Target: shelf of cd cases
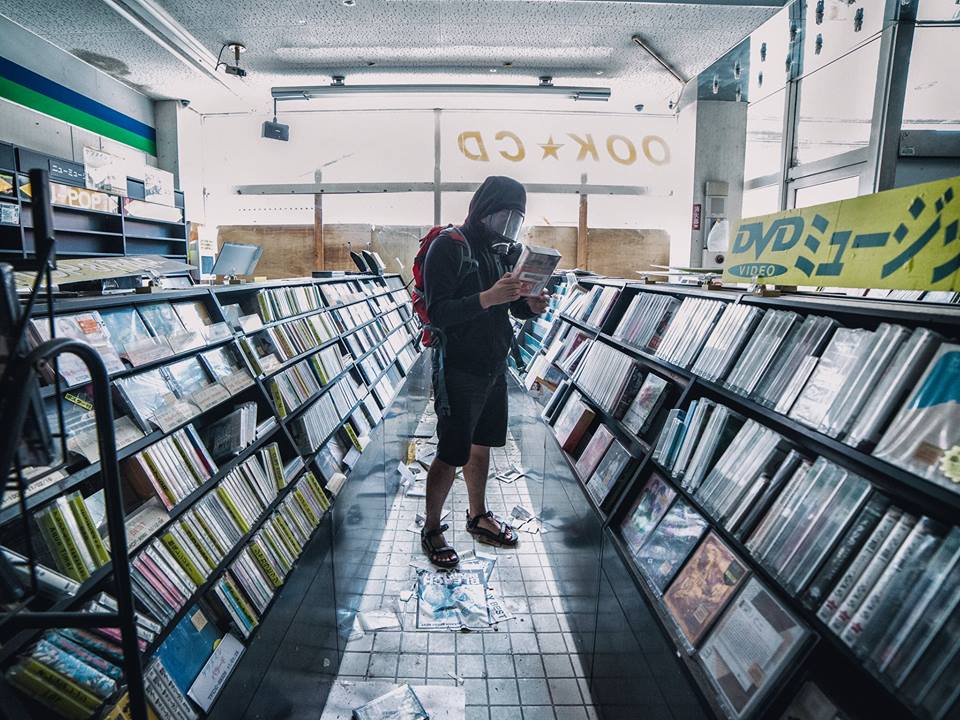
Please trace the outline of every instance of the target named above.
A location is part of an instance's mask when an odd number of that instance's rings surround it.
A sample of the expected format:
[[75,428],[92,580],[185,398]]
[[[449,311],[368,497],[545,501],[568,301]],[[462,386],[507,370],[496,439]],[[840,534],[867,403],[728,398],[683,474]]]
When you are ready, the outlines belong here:
[[[562,326],[555,334],[571,358],[582,343],[575,366],[548,402],[543,412],[568,463],[645,601],[651,607],[705,701],[718,716],[732,718],[778,717],[814,668],[845,710],[866,716],[943,718],[957,698],[943,685],[958,657],[957,614],[947,606],[930,620],[911,661],[876,654],[915,641],[895,638],[901,645],[876,645],[883,621],[863,631],[878,606],[889,612],[900,592],[925,593],[926,613],[935,612],[928,585],[945,582],[934,566],[908,564],[935,551],[954,569],[951,582],[960,582],[960,493],[935,472],[951,473],[951,444],[960,442],[951,398],[955,398],[960,315],[955,306],[805,295],[774,297],[664,285],[633,285],[620,280],[584,278],[580,284],[615,288],[618,294],[599,327],[561,313]],[[710,536],[742,564],[728,598],[702,628],[694,645],[667,606],[666,585],[656,585],[633,552],[650,536],[624,537],[620,526],[633,517],[656,477],[667,497],[648,531],[654,530],[672,504],[700,518],[700,528],[685,556],[668,560],[692,564],[693,548]],[[723,645],[750,613],[742,607],[749,583],[751,594],[765,593],[791,616],[797,635],[779,638],[793,665],[771,663],[769,679],[751,685],[746,675],[738,679],[747,694],[738,700],[727,693],[736,671],[721,658],[747,661]],[[768,492],[750,465],[768,442],[835,469],[838,484],[789,486],[795,494],[786,496],[786,480],[770,481]],[[670,388],[651,428],[634,432],[622,415],[626,387],[637,393],[634,375],[656,375]],[[613,440],[640,460],[597,499],[581,468],[592,446],[602,454]],[[705,500],[680,483],[687,463],[715,463],[734,441],[743,442],[742,458],[732,451],[731,480],[714,479]],[[838,503],[856,497],[862,511],[884,501],[900,522],[880,550],[864,540],[865,515]],[[756,439],[726,434],[700,457],[698,443],[710,407],[721,407],[738,421],[722,428],[756,427]],[[755,530],[775,502],[802,502],[809,492],[811,519],[767,523],[764,540],[735,533]],[[852,575],[834,588],[834,616],[819,617],[811,593],[823,592],[822,577],[837,581],[837,573]],[[769,338],[786,336],[791,327],[797,339],[773,365],[769,359],[782,349]],[[910,433],[925,433],[912,462],[902,460]],[[584,361],[593,345],[610,349],[618,357]],[[545,342],[537,354],[543,368],[559,354]],[[923,420],[909,413],[930,406],[941,408]],[[632,375],[620,367],[624,355],[638,368]],[[675,574],[658,578],[666,584],[684,566],[664,564]],[[898,678],[883,669],[902,661]],[[773,540],[789,530],[789,544]],[[941,663],[928,670],[920,658]],[[655,553],[644,562],[667,562]],[[733,615],[733,597],[743,617]],[[905,578],[917,576],[917,590]],[[585,466],[598,469],[595,456]]]
[[[167,292],[155,295],[72,299],[56,302],[57,317],[65,317],[67,334],[86,335],[113,371],[111,378],[118,421],[118,460],[151,468],[144,478],[173,470],[173,475],[133,489],[127,510],[128,532],[132,518],[160,499],[166,506],[135,525],[139,540],[131,555],[171,533],[186,538],[201,506],[222,492],[236,472],[272,447],[286,479],[275,495],[261,496],[263,509],[239,539],[205,566],[214,568],[166,621],[146,652],[150,655],[197,601],[214,591],[219,579],[238,559],[263,526],[303,478],[314,477],[329,481],[335,467],[322,461],[336,435],[342,452],[351,445],[362,453],[357,436],[376,426],[404,380],[416,354],[416,335],[411,314],[403,310],[406,290],[398,276],[346,276]],[[349,408],[338,402],[334,423],[315,446],[302,449],[289,426],[294,414],[280,418],[268,386],[271,376],[329,348],[336,348],[343,368],[303,405],[304,409],[352,375]],[[306,312],[282,316],[268,325],[275,326],[318,313],[336,314],[332,337],[283,362],[279,343],[261,351],[276,354],[267,374],[257,375],[240,342],[269,326],[264,322],[242,323],[244,316],[288,312],[306,304],[321,305]],[[96,493],[99,464],[94,456],[77,468],[76,457],[68,468],[69,474],[39,475],[29,480],[27,510],[38,516],[61,504],[63,494],[80,489],[81,505]],[[130,337],[137,333],[163,339],[171,322],[187,331],[194,322],[218,329],[188,347],[174,341],[165,345],[180,352],[137,356]],[[185,485],[186,471],[174,470],[175,451],[188,452],[177,437],[187,428],[190,441],[214,448],[215,469]],[[93,409],[85,399],[82,377],[62,384],[60,396],[46,389],[45,400],[58,408],[70,402],[72,430],[80,433],[70,452],[82,451],[83,425],[76,417]],[[82,576],[78,592],[55,600],[52,610],[74,609],[105,587],[111,573],[110,564],[92,567]],[[155,373],[169,387],[158,409],[135,407],[132,383]],[[36,633],[22,633],[4,639],[0,662],[17,654]],[[338,488],[353,465],[341,456],[334,456]],[[20,511],[17,506],[0,510],[0,533]],[[191,538],[194,560],[210,548],[209,542]],[[51,547],[51,559],[64,569],[71,563]],[[300,334],[295,343],[315,342],[321,335]],[[227,456],[216,455],[221,442],[229,442]],[[15,546],[20,540],[8,533],[1,541]],[[62,380],[76,369],[60,365]],[[172,498],[166,485],[179,488]],[[272,599],[258,610],[268,612]],[[343,300],[327,306],[328,299]],[[228,323],[229,333],[219,332]]]

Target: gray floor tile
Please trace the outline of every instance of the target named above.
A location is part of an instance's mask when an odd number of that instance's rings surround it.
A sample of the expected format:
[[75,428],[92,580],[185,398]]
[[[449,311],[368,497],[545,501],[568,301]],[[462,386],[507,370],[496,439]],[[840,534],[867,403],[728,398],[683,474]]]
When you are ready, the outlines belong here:
[[566,655],[561,655],[543,655],[543,661],[547,677],[552,678],[570,678],[574,677],[574,673],[570,658]]
[[374,653],[397,653],[400,651],[401,637],[401,633],[395,631],[391,632],[377,632],[374,639],[373,650]]
[[532,633],[511,633],[511,639],[512,649],[514,653],[539,653],[540,651],[536,635]]
[[516,705],[519,701],[517,682],[515,679],[487,679],[488,693],[488,701],[491,706],[504,705]]
[[[586,709],[582,706],[569,706],[565,707],[555,707],[556,720],[587,720],[587,716]],[[636,712],[636,708],[625,709],[631,715]],[[610,717],[624,717],[621,715],[613,715]]]
[[487,654],[485,660],[486,660],[487,676],[491,678],[509,678],[517,676],[514,666],[514,659],[512,655],[506,654]]
[[464,678],[481,678],[485,676],[484,658],[482,654],[458,654],[457,659],[457,674]]
[[395,653],[372,653],[370,661],[370,666],[368,672],[369,677],[374,678],[395,678],[397,674],[398,655]]
[[401,651],[404,653],[412,652],[419,653],[426,653],[428,649],[429,633],[423,632],[402,632]]
[[428,654],[428,669],[427,674],[430,679],[436,679],[447,678],[446,672],[456,672],[456,656],[451,654],[449,655],[440,655]]
[[578,684],[576,679],[568,678],[561,678],[559,679],[549,679],[548,682],[550,689],[551,695],[554,705],[582,705],[583,702]]
[[543,705],[550,704],[551,700],[549,688],[547,681],[542,678],[520,678],[518,682],[519,691],[521,702],[524,706],[529,705]]
[[350,652],[345,652],[340,667],[340,674],[354,676],[364,676],[366,673],[370,657],[368,653]]
[[429,637],[429,642],[428,646],[430,654],[451,654],[455,652],[455,634],[446,632],[430,632],[426,633]]
[[397,675],[405,677],[418,677],[422,680],[426,677],[428,661],[428,657],[426,654],[410,653],[404,653],[399,656]]
[[565,654],[568,652],[566,644],[561,633],[541,633],[536,636],[540,647],[540,651],[544,654]]
[[464,680],[463,686],[467,705],[482,705],[486,707],[488,703],[486,681],[481,678],[469,678]]
[[524,720],[555,720],[556,718],[553,707],[549,705],[533,706],[525,704],[522,709]]
[[466,707],[465,720],[491,720],[486,705],[480,706],[471,706],[469,705]]
[[483,633],[484,650],[486,654],[497,653],[511,653],[511,647],[510,636],[508,632],[497,632],[495,633]]
[[462,633],[456,635],[456,650],[458,654],[483,654],[484,650],[483,643],[483,636],[479,633]]

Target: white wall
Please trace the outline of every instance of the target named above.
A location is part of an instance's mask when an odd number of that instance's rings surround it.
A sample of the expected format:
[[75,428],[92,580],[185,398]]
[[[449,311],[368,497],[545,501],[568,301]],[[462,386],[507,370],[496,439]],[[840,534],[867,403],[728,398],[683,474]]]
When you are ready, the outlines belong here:
[[[153,100],[62,50],[6,18],[0,15],[0,56],[144,123],[154,127]],[[0,140],[65,158],[82,161],[83,146],[95,147],[136,162],[156,165],[155,158],[139,150],[25,107],[0,99]]]

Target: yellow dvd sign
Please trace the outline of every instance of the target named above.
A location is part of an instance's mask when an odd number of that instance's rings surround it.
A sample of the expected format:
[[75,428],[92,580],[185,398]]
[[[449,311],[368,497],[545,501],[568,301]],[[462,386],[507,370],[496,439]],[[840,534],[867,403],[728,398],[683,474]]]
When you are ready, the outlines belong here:
[[741,220],[732,237],[723,276],[726,281],[792,285],[925,290],[960,290],[960,177],[946,179],[815,206]]

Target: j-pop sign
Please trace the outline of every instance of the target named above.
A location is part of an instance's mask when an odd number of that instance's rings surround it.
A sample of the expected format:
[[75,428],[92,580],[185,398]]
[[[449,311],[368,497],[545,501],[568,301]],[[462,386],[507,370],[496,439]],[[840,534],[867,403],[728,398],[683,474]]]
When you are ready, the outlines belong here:
[[960,290],[960,177],[830,203],[742,220],[735,230],[723,277],[732,282],[757,281],[788,285],[819,285],[843,287],[928,290]]

